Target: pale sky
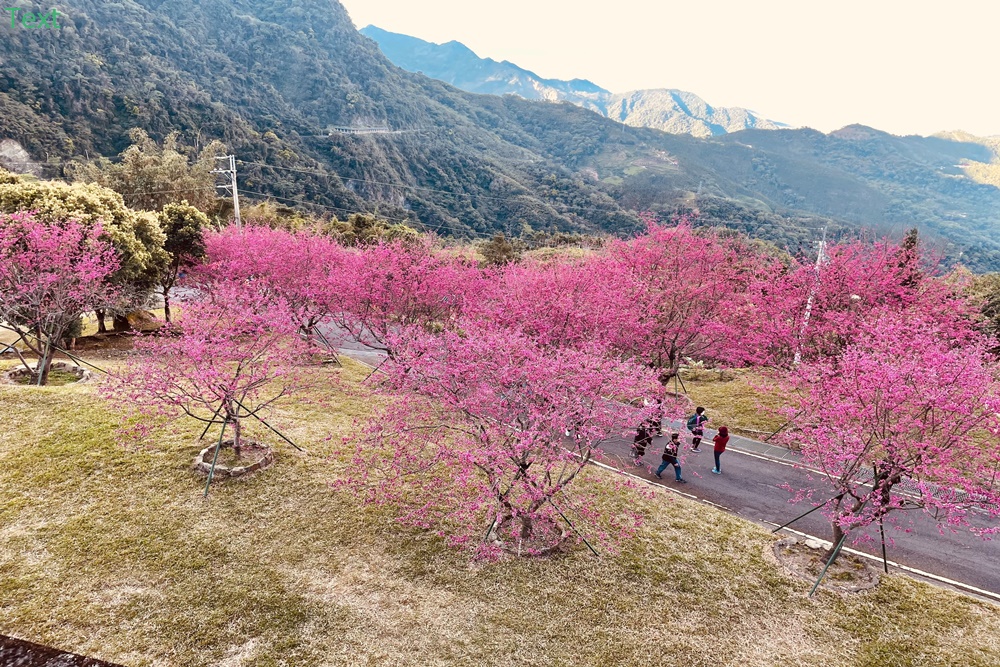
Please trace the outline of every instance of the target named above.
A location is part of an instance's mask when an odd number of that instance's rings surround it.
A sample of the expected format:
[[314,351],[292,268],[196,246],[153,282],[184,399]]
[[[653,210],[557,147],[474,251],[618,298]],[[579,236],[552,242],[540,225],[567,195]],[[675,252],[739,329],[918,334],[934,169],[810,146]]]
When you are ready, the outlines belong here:
[[978,135],[1000,135],[1000,0],[714,0],[710,2],[663,0],[504,0],[485,3],[475,0],[341,0],[359,29],[369,24],[437,43],[458,40],[483,57],[508,60],[545,78],[585,78],[615,93],[644,88],[675,88],[695,93],[714,106],[741,106],[777,121],[828,131],[857,122],[897,134],[930,134],[943,130],[963,129]]

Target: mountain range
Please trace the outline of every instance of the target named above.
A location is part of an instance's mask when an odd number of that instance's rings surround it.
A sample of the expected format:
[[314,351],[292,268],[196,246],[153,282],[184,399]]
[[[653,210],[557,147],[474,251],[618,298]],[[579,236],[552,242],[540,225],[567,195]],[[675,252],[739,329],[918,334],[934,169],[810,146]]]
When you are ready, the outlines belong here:
[[77,0],[60,18],[61,30],[8,30],[0,44],[0,161],[17,170],[30,157],[31,169],[48,178],[62,178],[66,161],[115,155],[129,144],[128,129],[139,126],[157,140],[174,131],[193,149],[218,138],[237,156],[241,195],[339,216],[362,210],[457,238],[484,238],[497,231],[516,236],[534,231],[631,234],[642,226],[636,211],[691,214],[698,222],[739,229],[794,251],[809,250],[824,228],[834,237],[871,231],[898,235],[913,225],[946,256],[978,270],[1000,270],[1000,189],[995,184],[1000,143],[957,133],[939,137],[900,137],[857,125],[829,134],[804,129],[746,130],[702,138],[622,124],[584,107],[468,92],[393,65],[374,42],[358,33],[344,7],[334,0],[121,0]]
[[788,125],[766,119],[747,109],[737,108],[713,107],[693,93],[672,89],[637,90],[619,94],[608,91],[585,79],[561,80],[543,78],[510,62],[480,57],[460,42],[452,41],[440,45],[369,25],[359,31],[375,41],[386,56],[396,65],[411,72],[421,73],[469,92],[496,95],[513,94],[529,100],[564,101],[589,109],[630,126],[651,127],[673,133],[704,137],[752,128],[777,129]]

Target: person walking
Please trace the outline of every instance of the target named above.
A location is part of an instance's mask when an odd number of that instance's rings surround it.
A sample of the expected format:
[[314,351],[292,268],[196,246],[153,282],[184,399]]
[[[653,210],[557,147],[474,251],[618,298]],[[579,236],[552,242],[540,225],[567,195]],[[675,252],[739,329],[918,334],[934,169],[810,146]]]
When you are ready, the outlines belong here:
[[695,414],[690,417],[687,422],[687,427],[692,435],[692,443],[691,452],[700,452],[700,444],[704,431],[703,426],[709,419],[704,414],[706,408],[698,406],[696,410]]
[[638,467],[643,465],[642,457],[644,456],[647,447],[652,444],[652,436],[649,430],[647,430],[647,423],[642,423],[637,429],[632,448],[632,452],[635,459],[634,464]]
[[663,437],[663,426],[662,424],[664,416],[663,399],[658,397],[652,400],[644,399],[644,407],[648,408],[655,404],[655,411],[650,417],[648,422],[651,433],[657,437]]
[[670,439],[665,446],[662,456],[662,463],[654,473],[657,478],[662,479],[662,473],[668,465],[673,465],[675,472],[675,482],[686,483],[686,480],[682,478],[682,472],[678,457],[680,445],[679,433],[672,433]]
[[725,452],[729,439],[728,428],[725,426],[720,426],[718,433],[713,439],[714,445],[714,453],[715,467],[711,472],[715,474],[721,474],[721,467],[720,458],[722,453]]

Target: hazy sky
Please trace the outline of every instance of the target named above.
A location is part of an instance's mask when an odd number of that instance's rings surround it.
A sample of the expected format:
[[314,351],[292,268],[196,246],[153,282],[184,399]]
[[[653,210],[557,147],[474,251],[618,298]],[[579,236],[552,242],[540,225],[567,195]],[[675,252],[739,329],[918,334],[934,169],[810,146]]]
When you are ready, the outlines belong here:
[[547,78],[586,78],[616,93],[643,88],[676,88],[696,93],[714,106],[744,106],[772,119],[827,131],[858,122],[898,134],[929,134],[941,130],[962,129],[981,135],[1000,134],[1000,0],[716,0],[709,2],[662,0],[502,0],[487,3],[475,0],[341,0],[359,29],[369,24],[434,42],[461,41],[481,56],[510,61]]

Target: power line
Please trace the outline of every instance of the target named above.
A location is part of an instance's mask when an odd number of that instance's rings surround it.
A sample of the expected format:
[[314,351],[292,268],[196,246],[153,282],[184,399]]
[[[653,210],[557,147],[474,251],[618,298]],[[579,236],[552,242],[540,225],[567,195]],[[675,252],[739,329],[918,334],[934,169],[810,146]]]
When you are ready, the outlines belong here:
[[135,192],[131,191],[124,193],[119,193],[125,196],[131,196],[157,194],[169,194],[181,192],[188,192],[210,190],[215,190],[216,186],[206,186],[204,187],[197,187],[171,190],[147,191]]
[[[243,194],[258,196],[267,199],[274,199],[293,203],[297,203],[332,210],[337,210],[348,213],[368,214],[377,215],[372,211],[360,211],[348,208],[316,203],[308,200],[289,198],[266,193],[255,192],[244,189]],[[397,222],[413,222],[413,220],[402,218],[395,218],[376,214],[382,219]]]
[[[124,196],[132,196],[156,194],[171,194],[185,192],[191,192],[209,190],[215,190],[216,186],[203,186],[169,190],[145,191],[130,191],[118,193]],[[94,184],[114,190],[113,188],[96,183],[87,183],[83,181],[79,181],[80,183],[89,184]],[[58,180],[54,182],[63,182]]]

